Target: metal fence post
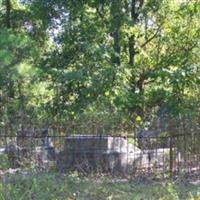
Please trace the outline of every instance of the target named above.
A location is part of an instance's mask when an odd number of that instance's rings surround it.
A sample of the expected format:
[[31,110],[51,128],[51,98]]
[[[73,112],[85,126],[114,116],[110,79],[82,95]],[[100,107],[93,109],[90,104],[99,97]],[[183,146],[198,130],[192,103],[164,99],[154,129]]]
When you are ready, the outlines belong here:
[[173,178],[173,137],[171,133],[170,135],[170,148],[169,155],[170,161],[169,166],[170,174],[170,178]]

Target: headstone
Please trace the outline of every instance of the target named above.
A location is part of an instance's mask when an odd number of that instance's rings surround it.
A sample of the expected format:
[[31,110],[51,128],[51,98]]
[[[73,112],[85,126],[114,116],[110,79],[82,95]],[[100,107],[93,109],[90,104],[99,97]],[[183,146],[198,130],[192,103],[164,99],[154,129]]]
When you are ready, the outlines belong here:
[[65,138],[65,143],[63,151],[59,153],[57,161],[57,166],[59,170],[82,170],[87,172],[93,170],[97,170],[118,172],[122,172],[127,169],[128,166],[132,165],[137,158],[137,156],[133,156],[137,150],[138,152],[138,158],[140,155],[140,150],[136,147],[132,145],[128,144],[128,139],[121,137],[102,136],[82,135],[77,135],[75,136],[70,136]]
[[44,130],[42,133],[42,146],[47,155],[47,159],[51,160],[55,159],[55,152],[54,148],[53,143],[51,140],[51,139],[48,134],[48,130]]

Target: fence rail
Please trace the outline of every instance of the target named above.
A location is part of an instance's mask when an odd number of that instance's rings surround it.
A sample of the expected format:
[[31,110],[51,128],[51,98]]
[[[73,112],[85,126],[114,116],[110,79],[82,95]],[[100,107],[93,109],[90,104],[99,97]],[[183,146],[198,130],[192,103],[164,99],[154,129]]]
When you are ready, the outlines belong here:
[[4,167],[13,168],[20,168],[27,167],[46,170],[54,169],[65,172],[77,170],[85,174],[87,174],[93,171],[98,172],[116,174],[126,174],[134,176],[143,174],[154,175],[162,177],[169,176],[174,176],[185,173],[191,174],[200,172],[200,155],[199,134],[193,135],[185,135],[185,134],[166,136],[149,136],[145,137],[141,136],[129,136],[125,137],[119,136],[97,135],[74,135],[68,136],[41,134],[10,136],[1,134],[0,137],[0,168]]

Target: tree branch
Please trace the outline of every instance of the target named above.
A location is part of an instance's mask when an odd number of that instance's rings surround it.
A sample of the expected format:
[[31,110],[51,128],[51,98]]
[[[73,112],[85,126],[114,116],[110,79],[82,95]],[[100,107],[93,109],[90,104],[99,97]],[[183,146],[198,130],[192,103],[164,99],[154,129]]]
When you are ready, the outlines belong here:
[[161,26],[160,26],[155,33],[144,42],[140,47],[143,48],[144,47],[155,38],[158,34],[161,28]]

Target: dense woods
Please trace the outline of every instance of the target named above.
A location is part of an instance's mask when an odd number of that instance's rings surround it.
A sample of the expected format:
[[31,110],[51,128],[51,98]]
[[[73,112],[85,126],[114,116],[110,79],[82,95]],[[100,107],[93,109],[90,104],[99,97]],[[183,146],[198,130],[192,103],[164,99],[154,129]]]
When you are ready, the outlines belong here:
[[200,57],[199,53],[200,41],[200,2],[196,0],[83,0],[76,1],[72,0],[65,1],[61,0],[0,0],[0,126],[8,133],[14,133],[19,128],[23,129],[31,126],[44,127],[49,127],[77,128],[80,132],[80,126],[87,134],[87,129],[99,131],[106,130],[124,130],[138,125],[149,126],[157,118],[166,114],[178,119],[186,115],[194,122],[199,122],[200,96]]
[[200,0],[0,0],[0,200],[39,200],[84,199],[89,200],[146,199],[195,200],[200,199],[200,86]]

